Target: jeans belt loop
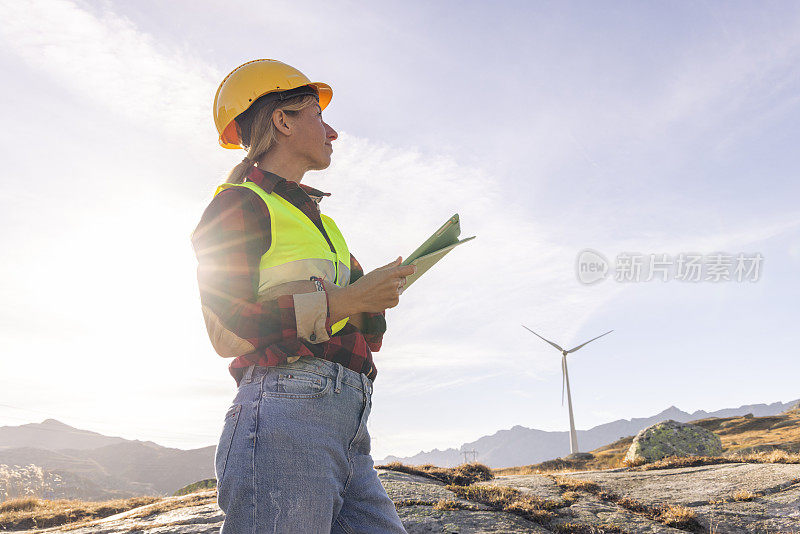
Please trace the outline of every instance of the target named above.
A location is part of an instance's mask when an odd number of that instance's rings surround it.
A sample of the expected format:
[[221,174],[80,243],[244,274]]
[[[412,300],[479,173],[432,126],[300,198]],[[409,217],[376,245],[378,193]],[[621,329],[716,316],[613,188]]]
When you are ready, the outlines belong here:
[[365,394],[365,396],[370,396],[371,393],[369,383],[367,376],[362,373],[360,373],[360,375],[362,383],[363,390]]
[[256,366],[255,364],[248,366],[243,377],[241,382],[245,384],[250,382],[251,379]]
[[344,368],[343,367],[340,363],[336,362],[337,369],[337,373],[335,386],[334,390],[336,394],[341,392],[341,385],[343,372]]

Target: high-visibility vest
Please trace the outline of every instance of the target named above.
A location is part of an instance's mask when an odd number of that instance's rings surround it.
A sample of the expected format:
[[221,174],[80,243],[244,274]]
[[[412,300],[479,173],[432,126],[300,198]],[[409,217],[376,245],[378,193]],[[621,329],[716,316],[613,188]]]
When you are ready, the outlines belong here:
[[[269,194],[253,182],[248,181],[238,184],[223,183],[217,190],[216,194],[228,187],[242,187],[252,190],[264,201],[269,211],[271,231],[271,243],[269,248],[260,260],[258,294],[261,295],[274,286],[290,281],[309,280],[311,276],[318,276],[341,287],[348,286],[350,278],[350,253],[344,238],[333,220],[324,214],[320,214],[323,226],[335,249],[332,250],[319,228],[298,208],[278,194]],[[350,317],[346,317],[331,326],[331,332],[335,333],[343,328]]]

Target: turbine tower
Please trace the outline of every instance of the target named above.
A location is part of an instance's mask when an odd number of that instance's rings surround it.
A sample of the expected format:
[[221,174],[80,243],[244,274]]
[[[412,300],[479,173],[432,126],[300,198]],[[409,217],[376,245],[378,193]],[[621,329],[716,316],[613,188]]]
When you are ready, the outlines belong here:
[[526,329],[561,352],[562,354],[562,407],[564,399],[564,385],[566,385],[570,426],[570,448],[571,454],[579,453],[578,449],[577,436],[574,423],[573,412],[569,384],[567,369],[567,363],[566,358],[567,354],[574,352],[591,342],[614,331],[612,330],[607,332],[569,350],[565,350],[556,344],[544,338],[524,325],[521,326]]

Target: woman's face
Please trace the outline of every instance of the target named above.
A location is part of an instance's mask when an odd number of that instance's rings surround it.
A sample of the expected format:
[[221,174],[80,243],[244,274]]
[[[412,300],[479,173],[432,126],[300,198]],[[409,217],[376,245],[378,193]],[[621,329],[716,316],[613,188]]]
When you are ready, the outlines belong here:
[[309,170],[318,170],[328,168],[333,150],[332,143],[338,136],[337,132],[323,121],[320,105],[315,103],[302,109],[290,119],[291,134],[289,138],[293,151],[301,158],[307,161]]

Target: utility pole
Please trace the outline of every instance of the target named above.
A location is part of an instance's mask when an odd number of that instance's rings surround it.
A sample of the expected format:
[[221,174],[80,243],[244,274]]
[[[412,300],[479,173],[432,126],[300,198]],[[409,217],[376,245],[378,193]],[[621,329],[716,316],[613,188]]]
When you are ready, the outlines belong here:
[[477,457],[478,452],[474,450],[466,450],[461,452],[464,454],[464,462],[466,463],[470,463],[468,459],[468,455],[472,457],[472,462],[475,462]]

